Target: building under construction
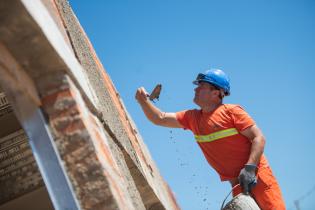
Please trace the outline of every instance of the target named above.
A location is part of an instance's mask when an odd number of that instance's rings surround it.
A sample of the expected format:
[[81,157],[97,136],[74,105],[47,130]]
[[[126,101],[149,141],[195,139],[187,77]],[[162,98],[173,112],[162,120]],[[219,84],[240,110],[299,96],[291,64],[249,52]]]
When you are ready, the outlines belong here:
[[71,210],[81,209],[92,210],[110,210],[114,209],[139,210],[145,209],[156,210],[166,209],[171,210],[179,209],[172,192],[161,176],[138,132],[136,127],[126,110],[109,76],[104,69],[87,37],[66,0],[1,0],[0,5],[0,198],[0,210],[18,210],[23,209],[42,210],[46,209]]

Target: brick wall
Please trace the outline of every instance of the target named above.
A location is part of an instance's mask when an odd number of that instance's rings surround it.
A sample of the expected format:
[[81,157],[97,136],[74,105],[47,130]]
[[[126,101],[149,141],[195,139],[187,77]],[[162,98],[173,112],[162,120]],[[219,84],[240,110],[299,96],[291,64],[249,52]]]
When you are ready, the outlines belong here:
[[[71,80],[67,75],[50,76],[40,84],[43,109],[47,115],[50,127],[55,141],[61,157],[63,161],[77,197],[83,208],[84,209],[104,209],[104,205],[109,209],[145,209],[138,194],[131,200],[131,193],[128,192],[126,175],[122,174],[115,157],[109,146],[109,142],[102,124],[87,108],[82,98],[80,93]],[[58,81],[52,83],[48,81]]]

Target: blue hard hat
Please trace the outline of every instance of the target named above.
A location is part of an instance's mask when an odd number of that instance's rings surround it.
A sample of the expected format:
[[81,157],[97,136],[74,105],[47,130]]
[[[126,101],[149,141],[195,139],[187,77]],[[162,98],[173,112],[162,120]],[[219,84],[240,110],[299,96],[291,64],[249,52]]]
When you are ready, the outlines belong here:
[[230,95],[230,81],[228,77],[222,70],[218,69],[211,69],[209,70],[208,70],[204,73],[199,73],[196,79],[192,82],[197,85],[201,82],[206,82],[211,84],[218,88],[223,89],[226,96]]

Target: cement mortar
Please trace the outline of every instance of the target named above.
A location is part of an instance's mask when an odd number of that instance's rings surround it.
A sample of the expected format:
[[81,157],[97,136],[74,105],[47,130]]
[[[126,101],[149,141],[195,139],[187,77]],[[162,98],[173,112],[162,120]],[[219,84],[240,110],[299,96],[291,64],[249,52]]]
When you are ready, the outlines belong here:
[[113,102],[108,89],[106,87],[104,82],[102,73],[100,72],[104,69],[100,69],[101,65],[97,59],[95,52],[91,49],[85,34],[74,15],[72,10],[68,2],[64,0],[56,0],[57,5],[64,21],[66,29],[67,29],[73,49],[78,60],[81,64],[90,83],[97,97],[100,104],[99,110],[102,114],[104,123],[108,125],[115,135],[116,138],[122,145],[131,157],[137,166],[139,170],[143,170],[138,162],[137,156],[130,141],[126,132],[119,117],[119,114],[116,107]]
[[231,200],[231,201],[227,203],[223,209],[224,210],[260,210],[260,209],[253,198],[248,195],[240,194],[236,196]]
[[124,159],[123,153],[122,152],[119,147],[118,147],[110,136],[105,131],[105,134],[108,140],[110,148],[113,153],[115,159],[121,172],[124,174],[124,179],[125,177],[126,181],[127,186],[126,187],[129,194],[132,200],[134,207],[138,210],[142,210],[146,209],[141,199],[141,197],[139,192],[137,189],[133,179],[131,175],[127,165]]

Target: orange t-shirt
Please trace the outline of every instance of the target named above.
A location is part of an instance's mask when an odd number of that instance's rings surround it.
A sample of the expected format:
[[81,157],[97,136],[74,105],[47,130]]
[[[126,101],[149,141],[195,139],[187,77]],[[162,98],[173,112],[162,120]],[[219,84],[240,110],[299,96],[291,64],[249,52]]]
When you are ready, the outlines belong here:
[[[217,139],[210,142],[197,142],[209,163],[218,173],[222,181],[224,181],[236,178],[248,160],[251,147],[251,141],[239,132],[255,124],[254,120],[238,105],[227,104],[223,104],[210,113],[204,113],[200,110],[187,110],[176,113],[176,118],[183,127],[192,131],[196,135],[208,135],[212,133],[228,129],[235,128],[239,133],[230,136]],[[266,158],[265,158],[263,154],[257,167],[262,167],[268,165]]]

